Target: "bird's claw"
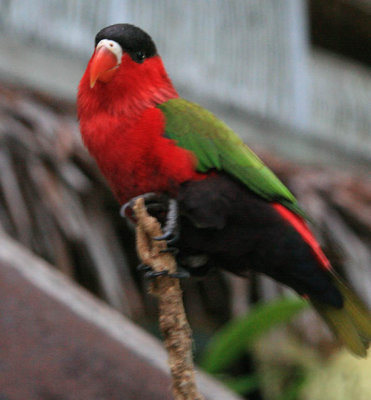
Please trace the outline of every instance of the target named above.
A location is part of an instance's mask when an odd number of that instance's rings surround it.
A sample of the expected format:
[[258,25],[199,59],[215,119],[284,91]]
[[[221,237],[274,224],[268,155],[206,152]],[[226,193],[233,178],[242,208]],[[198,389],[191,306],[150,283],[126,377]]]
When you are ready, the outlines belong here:
[[158,277],[164,276],[176,279],[180,279],[189,278],[190,274],[186,271],[178,271],[174,273],[170,273],[168,270],[156,271],[154,271],[151,267],[149,271],[148,271],[144,274],[144,278],[147,280],[152,280]]
[[176,199],[169,199],[167,204],[162,201],[160,195],[153,192],[150,192],[137,196],[131,199],[122,206],[120,210],[120,216],[125,217],[132,216],[127,212],[133,208],[136,202],[139,198],[143,198],[146,203],[151,201],[153,202],[145,205],[147,210],[156,217],[156,212],[163,211],[167,210],[165,220],[163,227],[163,235],[153,237],[153,240],[160,241],[165,240],[168,245],[172,245],[179,240],[179,235],[177,223],[178,219],[178,205]]
[[159,253],[163,254],[165,253],[169,253],[175,256],[176,255],[179,253],[179,249],[175,247],[167,247],[167,248],[160,250],[159,249]]
[[153,270],[151,266],[150,266],[146,264],[142,263],[138,265],[136,269],[137,269],[137,271],[141,272],[145,272],[152,271]]
[[[163,234],[159,236],[153,237],[153,240],[159,241],[166,240],[167,245],[171,245],[178,241],[179,235],[177,227],[178,213],[178,205],[176,199],[170,199],[169,201],[168,210],[165,223],[163,230]],[[173,248],[170,247],[168,252],[174,252]],[[160,252],[166,252],[165,250]]]
[[188,278],[190,277],[190,273],[182,268],[178,270],[178,271],[174,273],[170,273],[168,270],[158,271],[154,271],[152,267],[148,265],[142,263],[137,266],[137,270],[145,272],[144,277],[147,280],[152,280],[158,277],[163,276],[167,276],[171,278],[180,279]]
[[128,212],[128,210],[133,208],[136,202],[139,198],[143,198],[145,202],[149,202],[149,204],[145,204],[147,211],[157,217],[156,212],[162,211],[166,211],[166,215],[163,222],[163,235],[153,237],[153,240],[160,241],[166,241],[167,247],[166,249],[160,250],[160,253],[171,253],[174,255],[178,255],[178,249],[173,246],[179,239],[179,235],[177,223],[178,219],[178,204],[176,200],[166,198],[166,201],[162,200],[161,195],[151,192],[149,192],[142,195],[136,196],[123,205],[120,210],[120,215],[123,217],[131,216]]
[[153,240],[160,241],[165,240],[167,244],[167,245],[171,245],[175,243],[179,240],[179,234],[177,231],[171,232],[172,231],[167,231],[167,232],[159,236],[153,237]]
[[127,212],[129,211],[128,210],[133,208],[136,202],[139,198],[143,198],[145,202],[146,201],[150,200],[156,197],[157,196],[156,193],[152,192],[148,192],[138,196],[134,197],[127,202],[123,205],[122,206],[120,210],[120,215],[125,218],[128,216]]

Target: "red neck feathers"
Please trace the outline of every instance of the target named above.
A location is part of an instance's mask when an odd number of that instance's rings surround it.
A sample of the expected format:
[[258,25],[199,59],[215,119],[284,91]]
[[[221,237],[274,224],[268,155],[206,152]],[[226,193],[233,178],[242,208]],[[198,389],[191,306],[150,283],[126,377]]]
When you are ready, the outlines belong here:
[[155,106],[178,96],[166,72],[159,56],[152,57],[141,64],[132,61],[128,55],[124,54],[120,65],[110,81],[106,83],[97,81],[94,87],[90,89],[90,62],[79,86],[78,101],[78,113],[80,121],[80,128],[84,143],[108,181],[119,202],[123,203],[135,196],[152,191],[175,193],[180,183],[192,179],[198,175],[195,170],[196,159],[190,152],[178,146],[172,141],[163,136],[166,121],[161,111]]
[[105,112],[111,115],[119,115],[129,118],[133,118],[148,108],[164,102],[170,99],[179,97],[171,82],[167,74],[160,57],[156,55],[140,65],[133,61],[128,54],[124,54],[120,65],[110,82],[106,83],[97,81],[93,89],[90,88],[89,80],[91,59],[79,85],[78,100],[78,112],[79,118],[89,116],[98,112]]

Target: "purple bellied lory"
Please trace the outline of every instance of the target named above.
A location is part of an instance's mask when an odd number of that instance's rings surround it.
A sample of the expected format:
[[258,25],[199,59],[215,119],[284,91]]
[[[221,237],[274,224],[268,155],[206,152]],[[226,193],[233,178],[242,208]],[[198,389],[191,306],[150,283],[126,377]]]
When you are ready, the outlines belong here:
[[211,268],[218,267],[242,276],[251,270],[263,273],[290,287],[309,300],[341,341],[355,354],[364,357],[371,337],[371,317],[363,303],[337,276],[305,221],[305,216],[293,195],[229,127],[204,108],[179,97],[167,74],[155,45],[150,36],[139,28],[129,24],[116,24],[103,29],[96,35],[94,52],[79,85],[78,102],[78,113],[83,141],[109,183],[119,202],[124,205],[134,197],[151,192],[176,200],[178,207],[177,223],[179,232],[177,260],[180,267],[195,275],[203,275]]

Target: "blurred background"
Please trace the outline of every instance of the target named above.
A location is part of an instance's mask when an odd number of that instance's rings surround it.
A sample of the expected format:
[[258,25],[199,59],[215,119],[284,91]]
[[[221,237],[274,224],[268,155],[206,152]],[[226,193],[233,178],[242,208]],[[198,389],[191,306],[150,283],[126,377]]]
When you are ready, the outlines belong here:
[[[135,270],[137,263],[132,227],[119,217],[119,207],[80,141],[75,105],[77,86],[93,49],[95,33],[109,24],[127,22],[138,25],[152,36],[168,71],[181,95],[210,109],[229,124],[250,145],[290,188],[316,223],[315,230],[337,269],[357,290],[371,308],[371,0],[205,0],[194,2],[179,0],[32,0],[0,0],[0,226],[2,238],[10,237],[67,276],[146,329],[157,335],[156,307],[153,299],[146,294],[146,284]],[[267,335],[247,350],[242,342],[241,353],[223,373],[243,379],[233,387],[248,399],[350,399],[365,399],[362,372],[371,368],[370,362],[362,363],[341,352],[317,316],[307,310],[290,324]],[[288,291],[266,278],[253,276],[247,281],[216,271],[207,280],[184,282],[184,298],[195,337],[196,356],[201,364],[205,345],[217,330],[232,319],[243,316],[263,301],[271,304]],[[339,387],[340,381],[345,387],[335,394],[330,388]],[[328,375],[316,376],[319,367]],[[341,379],[345,372],[350,374],[348,379]]]

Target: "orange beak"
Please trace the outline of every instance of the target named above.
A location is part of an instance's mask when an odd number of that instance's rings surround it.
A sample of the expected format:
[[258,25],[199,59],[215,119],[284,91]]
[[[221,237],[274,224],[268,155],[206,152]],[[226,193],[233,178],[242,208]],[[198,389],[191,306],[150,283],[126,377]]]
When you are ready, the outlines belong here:
[[97,80],[104,82],[111,80],[117,69],[119,65],[119,62],[115,54],[104,46],[103,46],[96,50],[93,56],[90,67],[90,87],[93,88]]

